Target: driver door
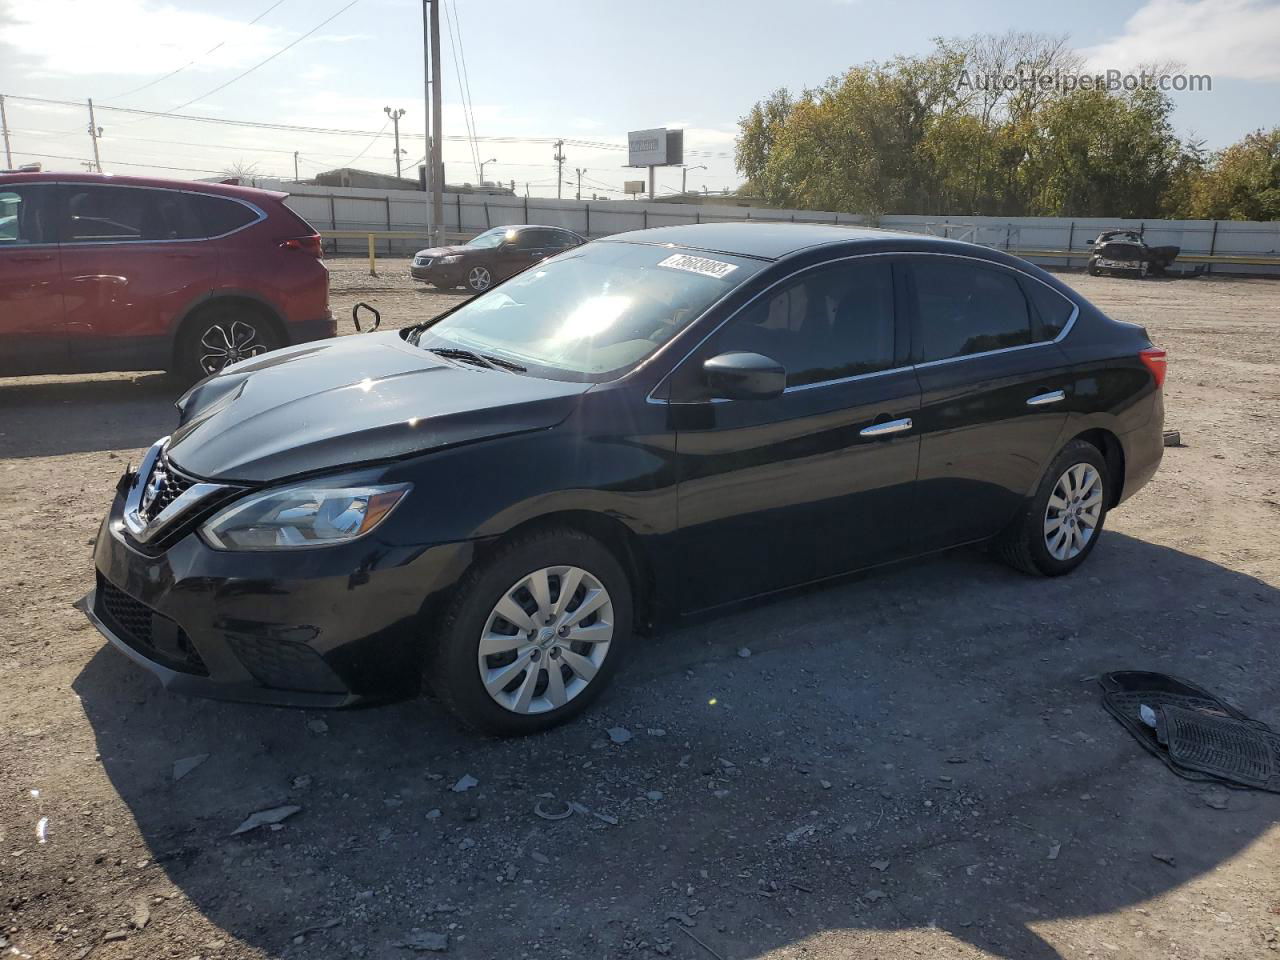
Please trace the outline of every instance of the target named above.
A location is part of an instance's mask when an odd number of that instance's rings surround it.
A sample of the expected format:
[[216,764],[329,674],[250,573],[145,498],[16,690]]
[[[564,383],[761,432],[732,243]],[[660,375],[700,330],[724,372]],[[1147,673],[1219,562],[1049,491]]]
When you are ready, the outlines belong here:
[[[677,437],[679,553],[685,568],[683,609],[700,609],[900,558],[911,540],[911,507],[920,443],[910,424],[920,405],[920,388],[906,355],[907,342],[895,308],[901,279],[890,261],[878,257],[816,267],[769,290],[728,322],[673,373],[668,401]],[[704,360],[734,350],[759,353],[780,362],[787,370],[787,390],[768,400],[731,400],[715,396],[701,375]]]

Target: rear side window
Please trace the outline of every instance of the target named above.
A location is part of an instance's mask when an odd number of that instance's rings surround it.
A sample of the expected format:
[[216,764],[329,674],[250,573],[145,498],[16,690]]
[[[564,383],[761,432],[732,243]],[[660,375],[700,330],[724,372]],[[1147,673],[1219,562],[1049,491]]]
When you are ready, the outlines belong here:
[[812,384],[888,369],[894,363],[894,310],[892,268],[887,262],[839,264],[816,269],[770,293],[746,309],[727,325],[717,340],[716,351],[742,351],[758,353],[774,359],[787,369],[787,386]]
[[1025,297],[1014,275],[991,269],[940,259],[936,262],[915,262],[912,267],[918,304],[920,362],[928,362],[1028,344],[1033,340],[1031,317]]
[[257,213],[243,204],[231,199],[203,194],[189,194],[188,198],[200,226],[202,237],[218,237],[242,228],[257,219]]
[[50,208],[53,196],[53,186],[31,184],[9,187],[0,189],[0,249],[10,246],[27,245],[57,242],[49,222]]
[[1041,333],[1040,340],[1054,340],[1062,333],[1075,309],[1075,305],[1064,296],[1043,283],[1029,279],[1024,279],[1023,285],[1039,318]]
[[93,185],[83,186],[72,185],[68,189],[65,221],[62,232],[64,242],[150,242],[196,238],[200,235],[199,227],[183,193],[172,190]]

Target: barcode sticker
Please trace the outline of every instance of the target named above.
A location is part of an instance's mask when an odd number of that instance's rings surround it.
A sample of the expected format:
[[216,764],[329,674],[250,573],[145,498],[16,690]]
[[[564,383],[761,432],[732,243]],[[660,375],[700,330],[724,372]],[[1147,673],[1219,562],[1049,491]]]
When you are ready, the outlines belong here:
[[657,266],[681,270],[720,279],[737,269],[737,265],[704,257],[681,254],[669,257],[659,262]]

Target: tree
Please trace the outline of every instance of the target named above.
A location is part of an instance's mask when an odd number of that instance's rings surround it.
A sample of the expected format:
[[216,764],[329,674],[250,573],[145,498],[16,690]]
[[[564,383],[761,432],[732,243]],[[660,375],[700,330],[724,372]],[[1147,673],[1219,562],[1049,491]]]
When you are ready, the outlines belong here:
[[1213,155],[1206,169],[1192,178],[1188,191],[1188,206],[1182,213],[1192,218],[1207,219],[1280,220],[1280,126],[1269,131],[1259,130],[1248,135],[1240,141]]
[[225,178],[237,180],[244,184],[253,185],[256,179],[261,176],[257,163],[238,160],[225,167],[220,175]]

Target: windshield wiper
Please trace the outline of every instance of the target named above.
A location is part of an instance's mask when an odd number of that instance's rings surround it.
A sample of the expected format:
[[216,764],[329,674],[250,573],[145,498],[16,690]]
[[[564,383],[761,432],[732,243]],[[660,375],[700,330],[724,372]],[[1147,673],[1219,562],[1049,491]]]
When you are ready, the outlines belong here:
[[486,354],[481,354],[468,350],[449,347],[430,348],[430,352],[449,359],[456,359],[486,368],[500,367],[515,372],[526,372],[527,368],[511,361]]

